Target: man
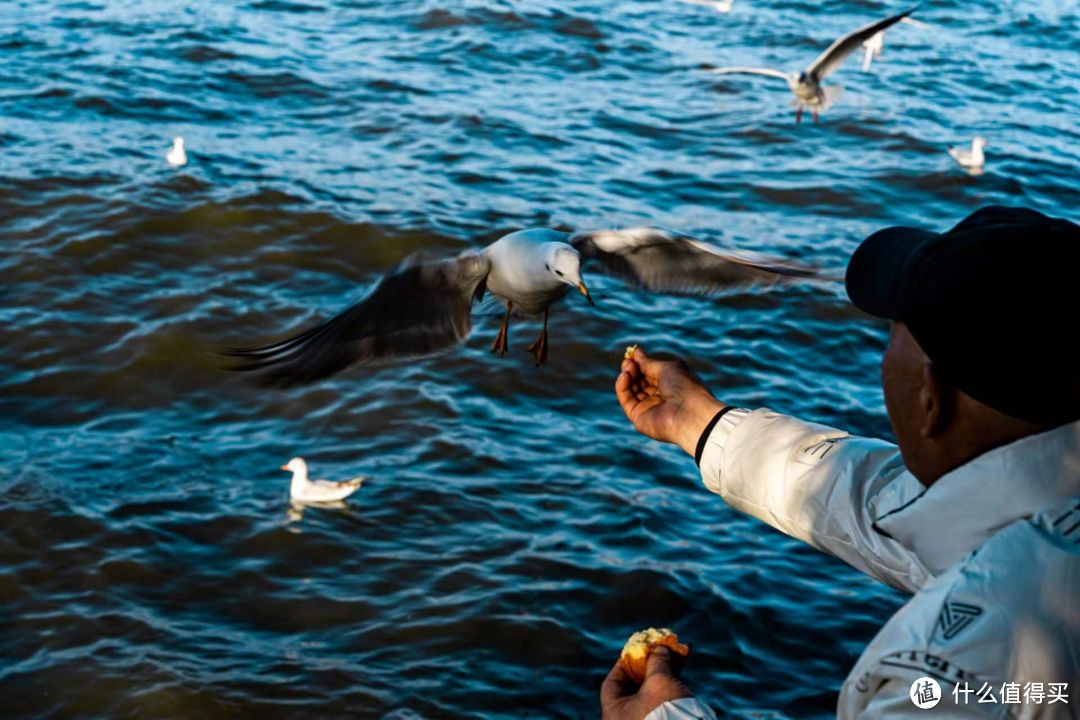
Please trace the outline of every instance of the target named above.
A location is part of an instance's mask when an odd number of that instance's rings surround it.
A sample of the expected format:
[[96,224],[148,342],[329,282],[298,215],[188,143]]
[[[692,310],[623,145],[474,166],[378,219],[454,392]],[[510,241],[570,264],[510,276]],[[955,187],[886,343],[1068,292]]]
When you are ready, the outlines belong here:
[[[650,438],[679,445],[699,462],[704,484],[732,505],[896,588],[915,594],[868,646],[842,686],[838,701],[838,718],[910,717],[937,701],[927,716],[1080,717],[1080,394],[1080,362],[1076,350],[1078,309],[1075,273],[1080,264],[1080,226],[1029,210],[988,206],[944,234],[894,227],[872,235],[854,253],[846,275],[848,295],[860,309],[893,323],[881,370],[885,404],[898,445],[863,438],[768,411],[734,408],[715,398],[684,363],[654,360],[639,349],[623,366],[615,386],[618,400],[637,430]],[[637,689],[616,665],[601,688],[604,720],[715,718],[672,673],[666,652],[651,658],[646,682]]]

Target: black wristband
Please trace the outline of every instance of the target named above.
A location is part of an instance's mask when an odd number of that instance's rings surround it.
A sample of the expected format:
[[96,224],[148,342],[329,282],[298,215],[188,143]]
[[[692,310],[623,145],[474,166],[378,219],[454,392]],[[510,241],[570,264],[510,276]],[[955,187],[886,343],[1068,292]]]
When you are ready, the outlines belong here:
[[699,467],[704,450],[706,442],[718,422],[728,411],[733,410],[736,406],[728,405],[719,411],[710,421],[705,427],[700,436],[696,447],[695,458],[695,462]]

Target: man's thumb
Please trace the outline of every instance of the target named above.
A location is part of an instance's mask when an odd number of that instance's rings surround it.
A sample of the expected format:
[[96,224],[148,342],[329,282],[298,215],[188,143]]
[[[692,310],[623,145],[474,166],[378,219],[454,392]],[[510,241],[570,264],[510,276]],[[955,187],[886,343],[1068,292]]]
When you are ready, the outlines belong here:
[[653,649],[648,658],[645,677],[647,679],[653,675],[657,675],[674,678],[674,674],[670,649],[664,646],[660,646]]

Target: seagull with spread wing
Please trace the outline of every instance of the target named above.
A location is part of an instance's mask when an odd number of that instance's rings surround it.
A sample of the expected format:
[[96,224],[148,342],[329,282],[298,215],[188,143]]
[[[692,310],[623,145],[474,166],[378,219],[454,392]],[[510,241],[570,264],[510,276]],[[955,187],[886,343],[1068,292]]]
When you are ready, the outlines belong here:
[[797,109],[796,120],[800,124],[804,107],[809,106],[813,113],[814,123],[818,122],[818,112],[831,106],[839,96],[842,90],[839,86],[826,86],[822,84],[823,80],[840,66],[847,57],[866,41],[908,16],[912,10],[869,24],[838,39],[810,65],[800,73],[788,73],[766,68],[716,68],[709,71],[718,74],[748,74],[769,76],[785,80],[794,96]]
[[593,305],[581,275],[582,262],[593,263],[599,270],[646,291],[702,295],[789,278],[824,278],[814,269],[783,262],[753,259],[732,254],[689,237],[651,228],[570,233],[541,228],[512,232],[480,251],[468,251],[449,259],[407,262],[384,277],[366,297],[335,316],[293,337],[260,347],[223,351],[243,361],[231,370],[259,373],[264,384],[288,386],[324,379],[352,366],[381,364],[439,353],[461,344],[470,336],[472,305],[488,292],[505,305],[506,315],[491,350],[501,356],[507,352],[511,311],[543,316],[543,331],[529,348],[538,366],[545,365],[548,353],[547,321],[550,307],[576,288]]

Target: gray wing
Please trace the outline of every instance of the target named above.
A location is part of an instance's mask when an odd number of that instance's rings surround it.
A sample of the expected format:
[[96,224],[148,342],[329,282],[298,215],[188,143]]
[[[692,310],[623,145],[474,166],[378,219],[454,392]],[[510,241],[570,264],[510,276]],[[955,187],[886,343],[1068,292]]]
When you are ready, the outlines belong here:
[[225,350],[222,354],[243,359],[243,363],[228,369],[241,372],[257,372],[263,384],[288,387],[324,379],[352,366],[385,364],[395,360],[428,355],[449,349],[465,341],[471,331],[471,306],[474,297],[482,294],[489,267],[488,260],[476,252],[467,252],[453,259],[407,263],[382,279],[368,296],[337,315],[304,332],[276,343],[260,347]]
[[869,24],[838,39],[807,68],[806,73],[820,81],[830,74],[854,51],[864,42],[879,32],[883,31],[915,11],[915,7],[906,12]]
[[569,241],[585,258],[596,261],[605,273],[621,279],[638,288],[659,292],[702,295],[790,278],[837,279],[820,275],[816,269],[780,261],[755,260],[727,253],[690,237],[655,228],[636,228],[621,230],[606,230],[576,233]]
[[788,77],[786,73],[772,69],[764,68],[732,67],[730,68],[718,68],[710,69],[709,72],[722,75],[735,74],[763,75],[782,79],[787,81]]

